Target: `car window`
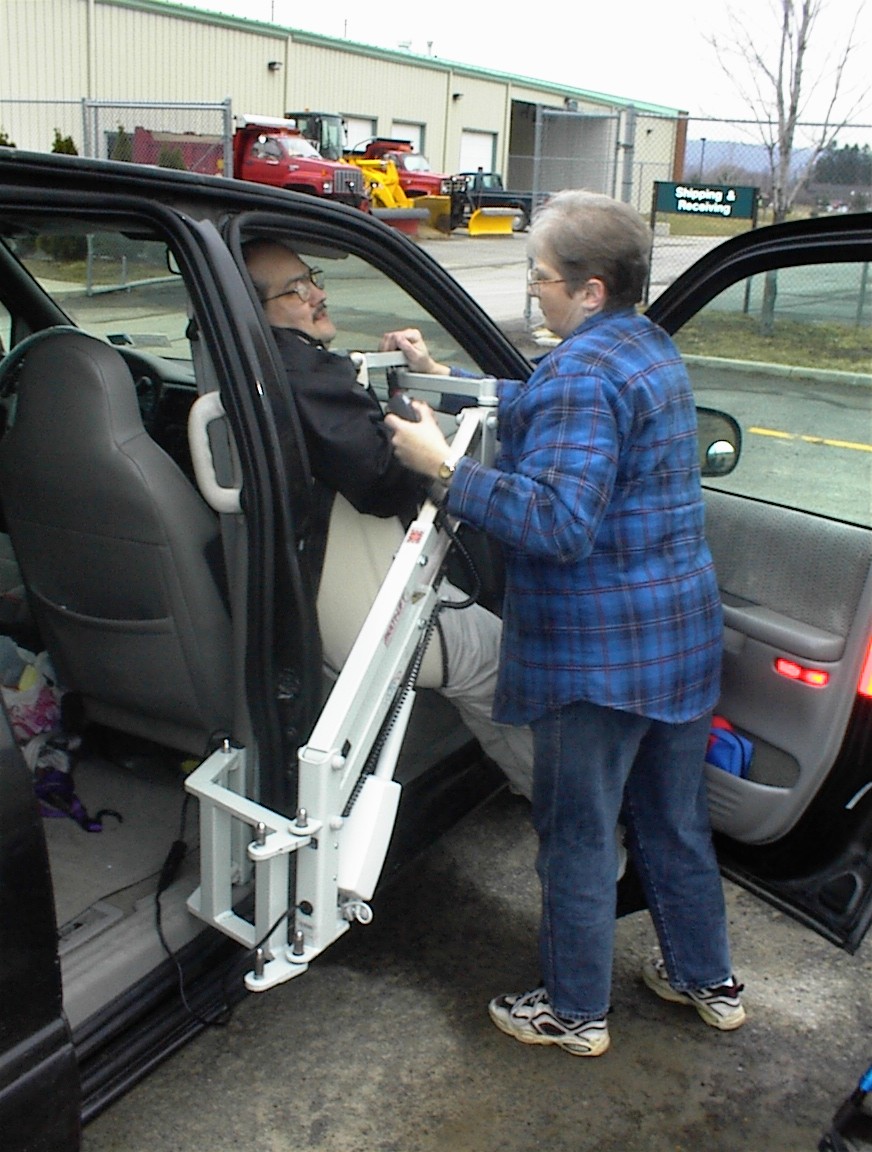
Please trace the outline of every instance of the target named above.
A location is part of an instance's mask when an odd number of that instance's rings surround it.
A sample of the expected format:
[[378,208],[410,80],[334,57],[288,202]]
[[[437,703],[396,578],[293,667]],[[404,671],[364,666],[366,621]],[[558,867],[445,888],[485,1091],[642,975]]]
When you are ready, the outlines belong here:
[[866,526],[872,526],[872,291],[866,266],[856,262],[788,267],[739,282],[712,300],[675,335],[686,360],[699,403],[730,412],[743,428],[743,444],[740,462],[732,475],[705,483],[711,487]]
[[141,348],[171,359],[191,360],[191,352],[187,335],[189,300],[182,278],[169,269],[167,245],[162,241],[131,236],[116,230],[85,231],[85,225],[70,225],[63,233],[53,230],[7,241],[19,260],[80,329],[116,345]]
[[0,355],[1,357],[10,346],[11,342],[11,314],[0,300]]
[[334,349],[376,351],[383,332],[411,326],[420,329],[434,358],[461,368],[475,371],[477,366],[427,310],[385,274],[362,259],[353,255],[307,254],[301,250],[302,257],[311,265],[319,267],[324,271],[328,307],[337,329]]
[[277,140],[271,137],[266,137],[257,139],[252,146],[252,156],[256,159],[277,162],[281,160],[283,155],[281,147]]

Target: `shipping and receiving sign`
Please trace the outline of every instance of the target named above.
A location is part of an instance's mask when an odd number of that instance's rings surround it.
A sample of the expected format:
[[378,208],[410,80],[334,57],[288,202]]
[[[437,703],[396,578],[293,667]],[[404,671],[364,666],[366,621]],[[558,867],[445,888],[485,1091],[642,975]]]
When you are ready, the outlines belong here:
[[659,213],[688,214],[745,219],[754,219],[758,193],[757,187],[710,184],[693,184],[658,181],[654,183],[654,211]]

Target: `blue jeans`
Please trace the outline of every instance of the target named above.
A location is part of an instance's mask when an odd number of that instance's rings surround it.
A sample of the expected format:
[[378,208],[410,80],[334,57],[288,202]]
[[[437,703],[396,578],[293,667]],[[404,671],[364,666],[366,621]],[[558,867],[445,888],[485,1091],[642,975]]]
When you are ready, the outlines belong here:
[[593,1019],[606,1015],[610,1002],[616,904],[617,851],[614,832],[620,817],[626,825],[628,848],[643,885],[671,983],[680,990],[722,985],[732,976],[723,890],[712,842],[703,765],[711,715],[683,724],[670,724],[578,700],[533,723],[535,755],[532,814],[539,841],[537,869],[543,890],[539,948],[542,979],[556,1012],[569,1017]]

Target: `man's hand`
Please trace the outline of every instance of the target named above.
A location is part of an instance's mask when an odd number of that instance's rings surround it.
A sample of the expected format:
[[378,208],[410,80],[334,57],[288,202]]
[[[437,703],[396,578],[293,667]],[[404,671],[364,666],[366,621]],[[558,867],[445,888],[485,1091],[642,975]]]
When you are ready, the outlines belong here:
[[389,413],[384,419],[392,434],[392,443],[395,454],[406,467],[434,480],[438,477],[440,465],[449,457],[451,450],[439,427],[431,408],[424,402],[413,399],[412,403],[421,418],[416,423]]
[[450,367],[433,360],[420,331],[415,327],[386,333],[382,336],[379,346],[380,352],[399,351],[405,356],[409,369],[414,372],[423,374],[450,375]]

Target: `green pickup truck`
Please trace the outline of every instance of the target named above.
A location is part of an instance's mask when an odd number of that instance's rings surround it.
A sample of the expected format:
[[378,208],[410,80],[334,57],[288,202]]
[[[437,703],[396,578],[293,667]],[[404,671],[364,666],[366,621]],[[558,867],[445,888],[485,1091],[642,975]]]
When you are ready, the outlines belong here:
[[504,188],[501,174],[493,172],[478,171],[463,172],[459,174],[467,180],[466,193],[467,206],[464,215],[466,219],[474,211],[480,208],[503,207],[514,208],[518,212],[513,225],[514,231],[524,231],[529,225],[532,216],[533,196],[531,191],[508,190]]

